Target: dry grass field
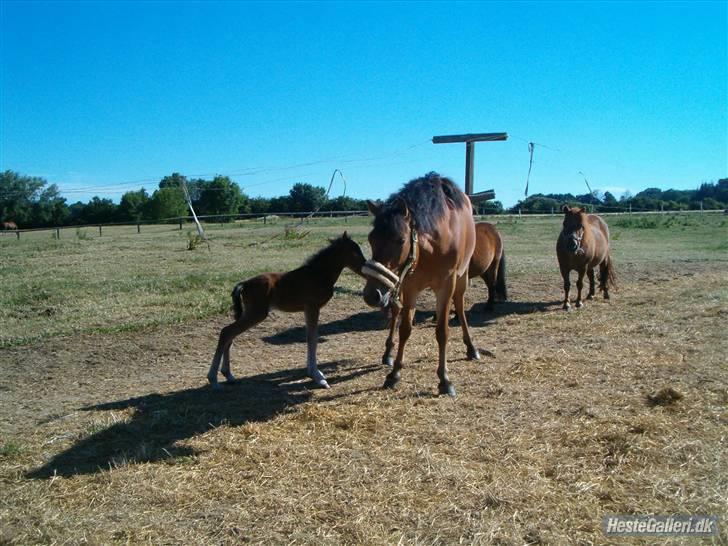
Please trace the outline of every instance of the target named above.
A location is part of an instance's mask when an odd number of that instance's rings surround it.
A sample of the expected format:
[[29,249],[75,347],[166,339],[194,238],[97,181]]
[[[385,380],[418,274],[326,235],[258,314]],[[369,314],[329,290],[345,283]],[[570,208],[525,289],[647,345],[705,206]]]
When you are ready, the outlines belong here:
[[[432,295],[423,293],[401,380],[394,392],[380,389],[387,370],[379,364],[386,332],[383,314],[366,308],[360,295],[363,282],[350,272],[343,275],[333,301],[323,309],[319,361],[333,388],[318,390],[304,374],[305,342],[301,316],[278,313],[236,341],[231,355],[239,383],[215,394],[204,380],[220,328],[229,321],[229,292],[235,282],[262,271],[290,269],[346,228],[364,245],[368,220],[321,220],[306,226],[306,238],[285,237],[282,224],[210,226],[211,245],[189,250],[187,232],[170,227],[132,228],[64,232],[58,241],[47,232],[0,239],[0,544],[604,544],[617,542],[601,532],[604,514],[717,514],[721,535],[708,539],[659,539],[661,543],[728,543],[728,466],[726,459],[728,409],[728,221],[723,214],[690,215],[609,217],[619,286],[610,301],[597,300],[569,313],[560,310],[561,284],[554,249],[561,218],[495,219],[505,239],[511,300],[486,313],[483,281],[474,280],[466,298],[476,345],[492,352],[480,362],[467,361],[457,325],[451,327],[450,375],[459,397],[438,397]],[[627,544],[655,543],[629,537]]]

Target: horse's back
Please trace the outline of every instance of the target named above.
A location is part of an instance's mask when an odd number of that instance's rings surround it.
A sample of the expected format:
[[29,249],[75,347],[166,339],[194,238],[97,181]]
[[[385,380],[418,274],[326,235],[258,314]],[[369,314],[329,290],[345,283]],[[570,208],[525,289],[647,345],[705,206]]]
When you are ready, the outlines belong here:
[[595,265],[604,261],[608,258],[609,252],[609,246],[610,238],[608,225],[606,223],[600,216],[593,214],[588,214],[587,218],[592,230],[594,249]]

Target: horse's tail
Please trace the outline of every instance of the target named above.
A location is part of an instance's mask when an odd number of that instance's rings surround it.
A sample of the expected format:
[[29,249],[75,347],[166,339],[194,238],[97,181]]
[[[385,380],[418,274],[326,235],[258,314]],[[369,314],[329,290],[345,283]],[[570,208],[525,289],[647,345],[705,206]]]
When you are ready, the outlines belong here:
[[508,301],[506,279],[506,263],[505,252],[502,252],[500,257],[497,276],[495,286],[495,295],[502,301]]
[[232,292],[232,301],[234,313],[235,320],[238,320],[242,315],[244,310],[243,307],[242,293],[244,289],[245,281],[243,281],[235,285]]
[[604,287],[609,286],[613,289],[617,290],[616,273],[613,259],[610,253],[607,259],[606,268],[603,274],[601,280]]

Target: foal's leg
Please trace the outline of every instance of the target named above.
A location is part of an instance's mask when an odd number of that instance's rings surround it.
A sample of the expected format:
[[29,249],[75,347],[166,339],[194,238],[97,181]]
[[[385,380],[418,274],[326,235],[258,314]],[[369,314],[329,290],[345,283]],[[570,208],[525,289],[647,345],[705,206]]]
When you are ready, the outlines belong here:
[[318,368],[317,363],[318,322],[319,321],[320,307],[314,305],[310,305],[305,308],[306,329],[307,337],[307,373],[310,378],[321,387],[328,389],[330,387],[325,377]]
[[457,281],[453,300],[458,318],[462,328],[463,336],[463,342],[465,343],[467,350],[467,358],[471,360],[479,360],[480,356],[472,341],[464,309],[464,296],[467,285],[467,275],[463,274]]
[[595,293],[595,273],[593,267],[589,267],[587,270],[587,274],[589,282],[589,291],[586,299],[591,301],[594,297]]
[[586,272],[586,267],[581,268],[576,271],[578,275],[576,283],[577,291],[577,298],[575,306],[580,309],[583,305],[582,298],[583,280]]
[[386,377],[383,388],[393,388],[400,379],[405,345],[411,333],[415,307],[416,295],[412,296],[406,293],[403,298],[403,306],[399,323],[399,334],[397,354],[393,365],[393,369]]
[[456,394],[454,388],[450,382],[447,371],[447,366],[446,353],[449,329],[448,320],[450,303],[453,297],[456,286],[456,279],[454,274],[437,292],[436,297],[436,306],[438,314],[438,320],[436,328],[436,336],[438,344],[439,354],[437,374],[440,380],[438,387],[439,394],[447,394],[453,398]]
[[229,353],[233,340],[239,335],[253,326],[259,323],[266,318],[268,312],[252,313],[246,313],[233,323],[221,329],[218,343],[207,378],[210,383],[212,388],[216,390],[220,388],[217,380],[217,374],[220,367],[221,359],[223,362],[222,372],[229,383],[236,380],[230,370],[230,357]]
[[392,356],[392,351],[394,347],[394,343],[393,339],[398,317],[400,313],[400,307],[393,305],[389,308],[391,309],[390,317],[389,334],[385,344],[385,351],[382,358],[382,364],[392,368],[394,360]]

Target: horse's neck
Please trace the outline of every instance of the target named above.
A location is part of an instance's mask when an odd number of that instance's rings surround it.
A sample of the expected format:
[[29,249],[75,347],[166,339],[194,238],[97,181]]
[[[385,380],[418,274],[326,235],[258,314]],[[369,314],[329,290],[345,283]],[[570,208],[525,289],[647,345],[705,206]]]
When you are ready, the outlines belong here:
[[334,254],[335,255],[325,255],[319,256],[314,260],[305,266],[316,273],[317,276],[323,280],[325,280],[333,286],[336,282],[341,274],[345,266],[343,260]]

